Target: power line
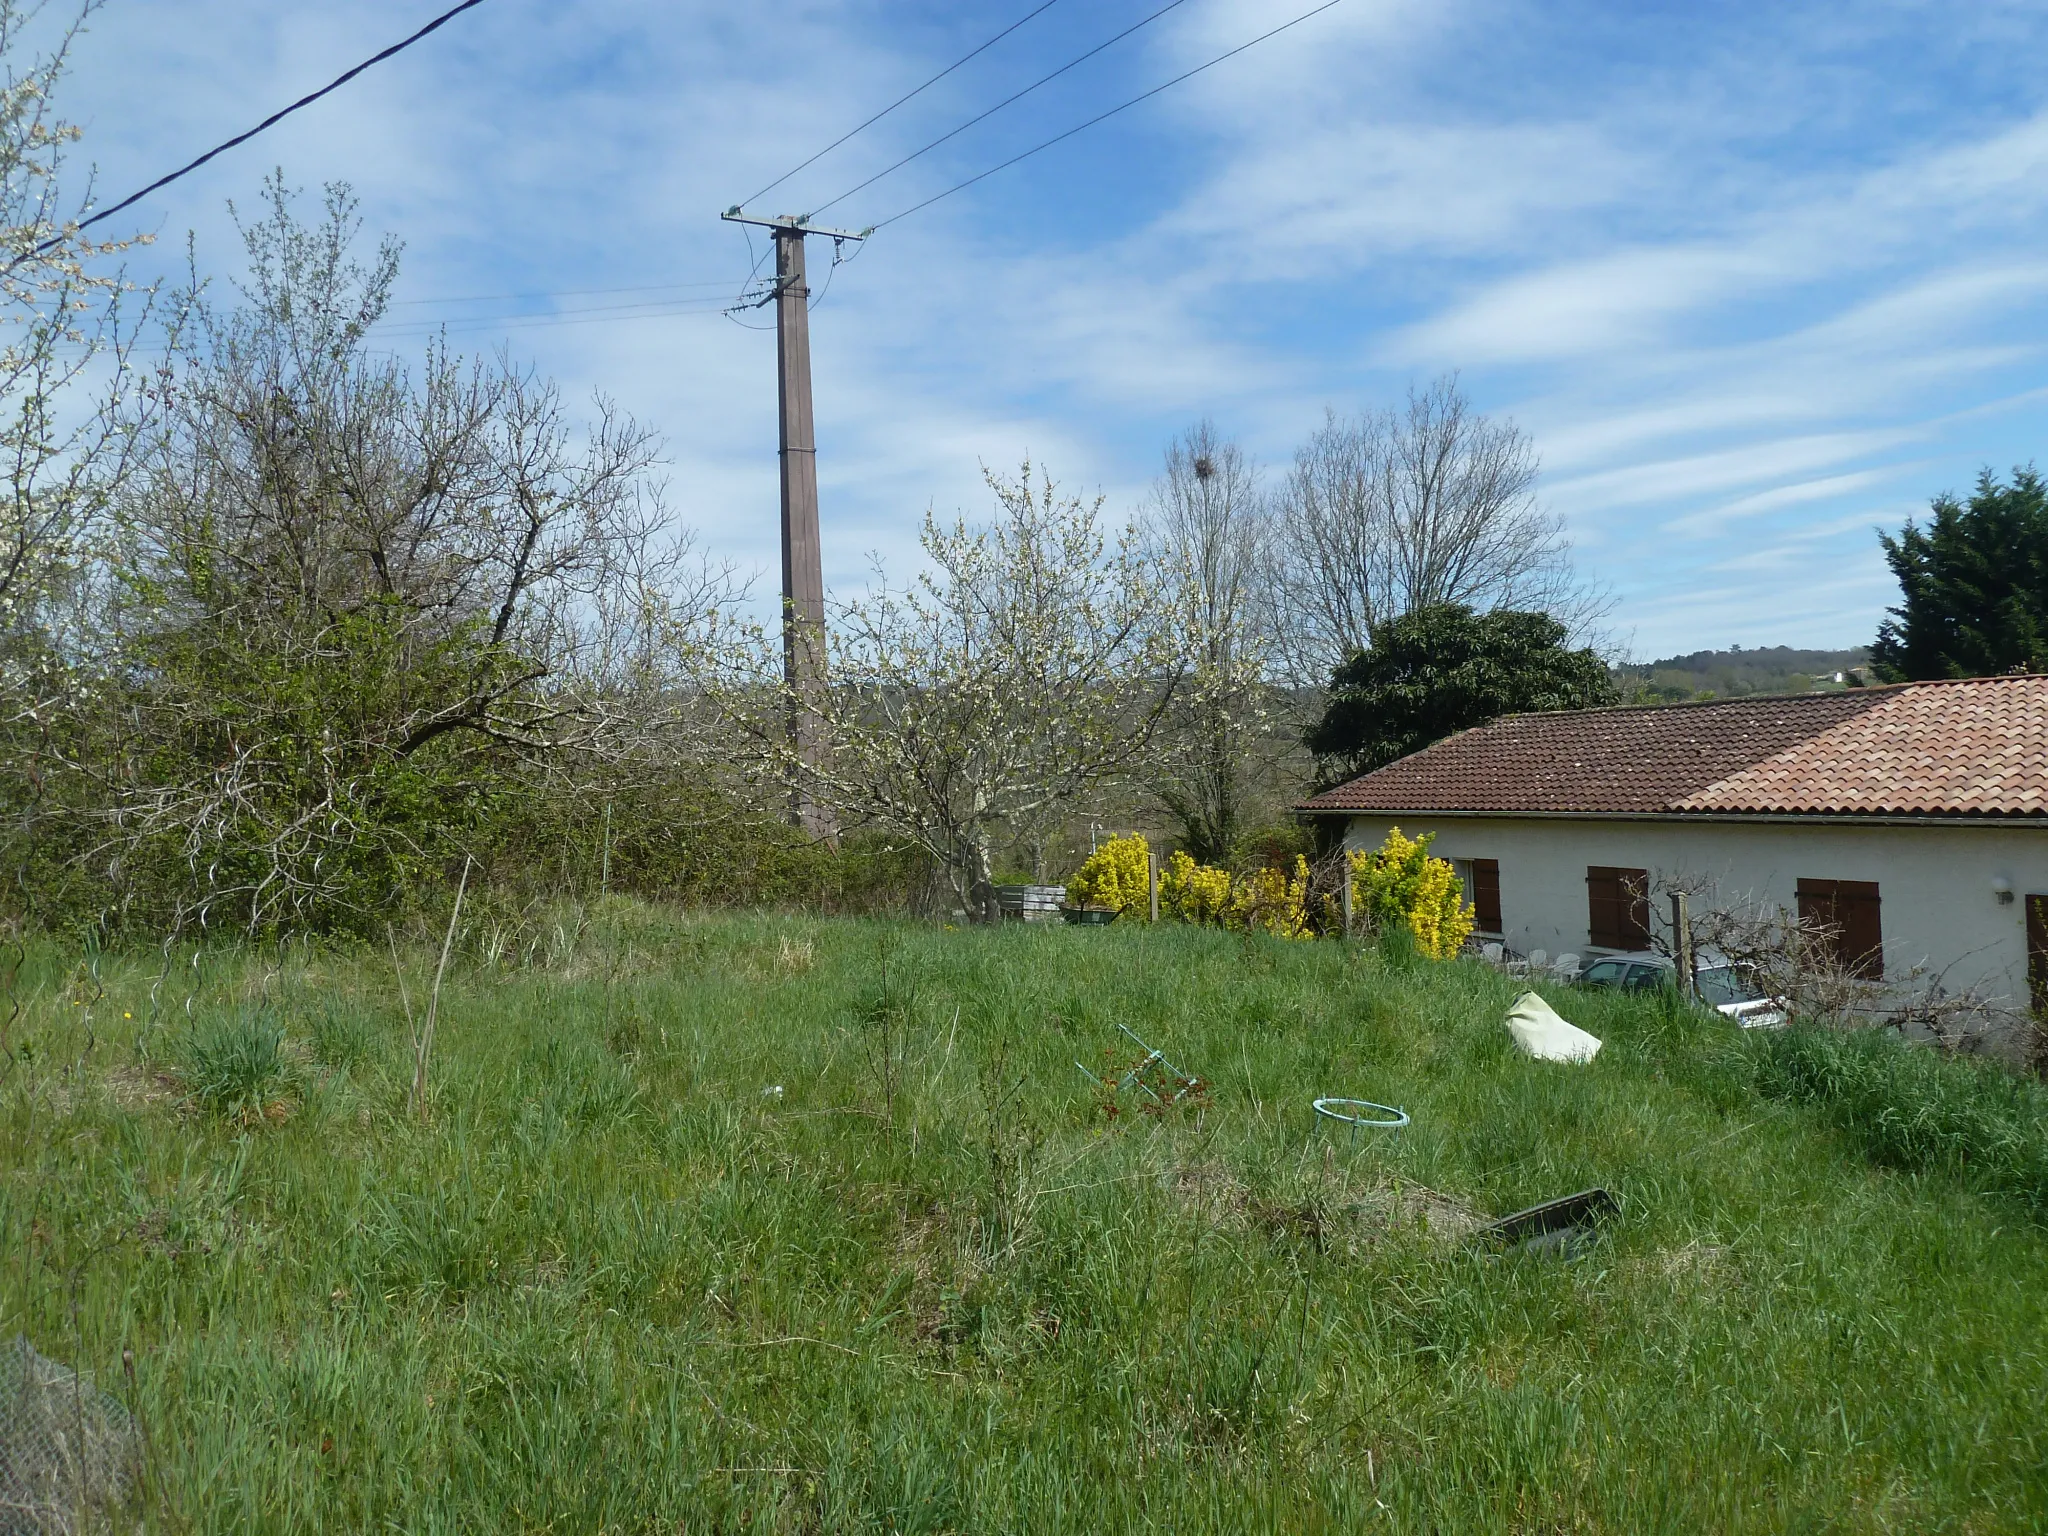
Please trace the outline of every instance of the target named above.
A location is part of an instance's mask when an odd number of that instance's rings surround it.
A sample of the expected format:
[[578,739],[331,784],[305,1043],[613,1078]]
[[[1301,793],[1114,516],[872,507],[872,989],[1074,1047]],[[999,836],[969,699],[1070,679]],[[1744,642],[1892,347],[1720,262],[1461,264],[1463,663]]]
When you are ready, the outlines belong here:
[[[666,302],[652,301],[642,305],[603,306],[551,315],[522,315],[458,319],[452,322],[404,320],[374,324],[364,333],[367,339],[398,341],[442,334],[459,335],[488,331],[668,318],[681,318],[722,313],[729,300],[693,297]],[[169,350],[163,345],[133,347],[135,354],[158,356]],[[66,355],[84,356],[86,349],[81,347]]]
[[1327,0],[1322,4],[1258,36],[1011,158],[877,223],[871,229],[879,230],[1045,150],[1235,56],[1336,6],[1343,0]]
[[887,176],[1101,52],[1187,1],[1169,0],[1167,4],[1086,52],[879,172],[811,211],[812,218]]
[[[108,218],[192,172],[220,154],[250,140],[288,116],[326,96],[370,68],[408,48],[483,0],[462,0],[401,41],[386,48],[345,72],[327,85],[274,113],[251,129],[219,145],[112,206],[82,221],[76,228],[80,231]],[[37,246],[32,254],[42,254],[68,238],[60,234]]]
[[633,293],[663,292],[688,289],[727,288],[731,286],[730,279],[709,280],[588,290],[573,290],[470,296],[449,296],[391,301],[390,308],[496,302],[533,301]]
[[970,61],[1055,4],[1058,0],[1045,0],[1032,10],[952,64],[931,77],[801,163],[744,200],[740,206],[753,202],[808,167]]
[[366,334],[392,338],[433,335],[445,331],[451,335],[502,328],[508,330],[572,324],[600,323],[720,312],[730,301],[723,299],[697,298],[635,305],[603,306],[554,314],[464,318],[453,321],[406,321],[372,326]]

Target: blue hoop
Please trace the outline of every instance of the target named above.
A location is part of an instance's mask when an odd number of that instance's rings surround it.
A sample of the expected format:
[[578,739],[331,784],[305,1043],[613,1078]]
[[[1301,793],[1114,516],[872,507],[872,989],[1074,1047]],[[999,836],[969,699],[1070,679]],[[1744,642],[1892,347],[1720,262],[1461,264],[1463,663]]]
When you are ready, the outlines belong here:
[[[1348,1124],[1355,1130],[1359,1128],[1380,1129],[1397,1129],[1410,1125],[1410,1117],[1405,1111],[1393,1106],[1358,1099],[1332,1098],[1317,1098],[1313,1103],[1314,1110],[1320,1116]],[[1339,1106],[1360,1110],[1383,1111],[1393,1119],[1373,1119],[1360,1114],[1345,1113]]]

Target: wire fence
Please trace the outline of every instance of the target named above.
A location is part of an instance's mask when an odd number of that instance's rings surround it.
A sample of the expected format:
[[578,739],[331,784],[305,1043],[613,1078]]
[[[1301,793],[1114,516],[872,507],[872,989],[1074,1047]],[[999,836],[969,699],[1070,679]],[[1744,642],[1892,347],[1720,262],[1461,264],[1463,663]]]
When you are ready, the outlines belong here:
[[136,1420],[120,1402],[96,1388],[88,1377],[37,1352],[24,1336],[0,1350],[0,1536],[78,1536],[82,1533],[136,1528],[143,1466],[143,1438]]

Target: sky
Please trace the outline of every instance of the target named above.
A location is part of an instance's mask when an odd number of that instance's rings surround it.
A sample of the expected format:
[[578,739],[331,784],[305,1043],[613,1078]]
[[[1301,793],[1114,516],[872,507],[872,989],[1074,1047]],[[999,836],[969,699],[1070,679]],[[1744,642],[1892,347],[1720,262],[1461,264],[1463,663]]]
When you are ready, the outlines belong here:
[[[1030,460],[1124,515],[1141,505],[1170,436],[1205,417],[1254,456],[1270,486],[1323,418],[1398,403],[1407,389],[1453,370],[1478,409],[1521,426],[1542,456],[1541,501],[1566,521],[1580,570],[1613,590],[1612,634],[1639,659],[1716,646],[1865,644],[1896,594],[1875,532],[1924,513],[1930,497],[2040,457],[2047,427],[2048,3],[1343,0],[1333,8],[1089,131],[882,229],[841,269],[813,239],[813,355],[826,581],[842,591],[913,566],[924,511],[985,513],[981,471]],[[773,593],[777,563],[775,340],[767,312],[722,315],[761,251],[719,211],[807,212],[1153,12],[1166,0],[1063,0],[756,203],[751,194],[1038,5],[1042,0],[485,0],[421,44],[109,223],[158,240],[129,258],[138,277],[179,269],[189,234],[202,271],[231,279],[242,256],[227,202],[250,208],[272,167],[297,187],[349,182],[369,233],[400,236],[405,257],[385,345],[416,355],[437,325],[462,350],[508,349],[583,401],[602,393],[662,436],[674,515]],[[107,204],[317,86],[445,10],[446,0],[106,0],[78,45],[60,100]],[[843,229],[869,226],[1309,9],[1316,0],[1185,0],[1053,82],[817,216]]]

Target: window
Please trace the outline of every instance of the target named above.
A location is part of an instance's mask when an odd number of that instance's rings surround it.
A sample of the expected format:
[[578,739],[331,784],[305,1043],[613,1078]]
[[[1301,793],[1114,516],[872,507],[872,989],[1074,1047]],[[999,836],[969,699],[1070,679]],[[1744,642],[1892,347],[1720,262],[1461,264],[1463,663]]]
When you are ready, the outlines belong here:
[[1853,975],[1869,979],[1881,979],[1883,975],[1879,885],[1875,882],[1803,879],[1796,881],[1799,923],[1816,939],[1820,953],[1828,962]]
[[1476,932],[1499,937],[1504,932],[1501,912],[1498,861],[1491,859],[1459,859],[1452,862],[1463,885],[1466,900],[1474,908]]
[[1610,959],[1596,962],[1584,970],[1579,978],[1582,983],[1589,986],[1612,987],[1620,986],[1628,968],[1624,962]]
[[1710,1006],[1743,1003],[1762,1000],[1763,995],[1749,970],[1744,967],[1725,965],[1701,969],[1695,974],[1699,997]]
[[1645,950],[1650,946],[1648,884],[1646,870],[1596,866],[1588,868],[1589,942],[1592,947],[1629,951]]
[[1657,966],[1642,964],[1634,964],[1629,967],[1622,989],[1628,992],[1647,992],[1656,990],[1664,985],[1672,974]]

